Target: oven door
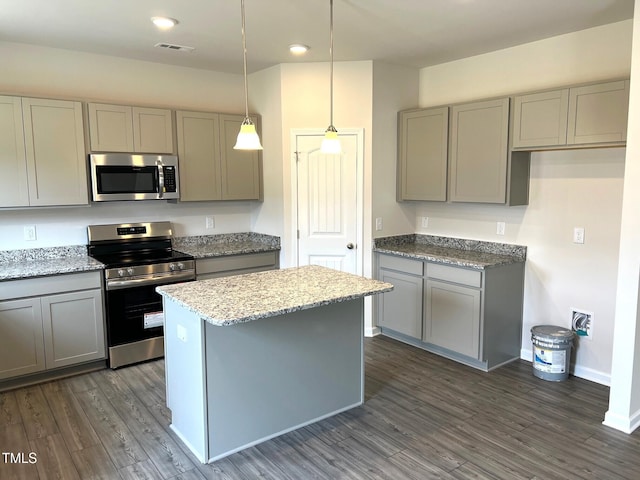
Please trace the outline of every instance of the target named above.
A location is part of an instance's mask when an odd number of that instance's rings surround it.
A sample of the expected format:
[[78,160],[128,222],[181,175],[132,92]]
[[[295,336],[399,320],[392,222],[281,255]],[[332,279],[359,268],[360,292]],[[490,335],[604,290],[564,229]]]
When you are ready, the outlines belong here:
[[[162,297],[155,290],[157,284],[153,284],[106,291],[107,329],[107,338],[111,368],[116,368],[122,366],[164,356],[163,330],[163,312]],[[184,278],[175,282],[163,282],[166,284],[184,282]]]

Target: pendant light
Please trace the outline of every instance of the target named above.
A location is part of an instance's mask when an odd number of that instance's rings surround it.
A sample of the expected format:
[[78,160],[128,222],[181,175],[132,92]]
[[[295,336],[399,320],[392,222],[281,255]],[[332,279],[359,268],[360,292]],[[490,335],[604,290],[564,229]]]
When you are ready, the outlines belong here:
[[333,67],[334,69],[333,60],[333,0],[330,0],[330,126],[326,129],[324,138],[321,145],[321,152],[325,154],[341,154],[341,146],[340,141],[338,138],[338,133],[333,123]]
[[248,90],[246,40],[245,29],[245,17],[244,0],[241,0],[242,39],[243,49],[244,84],[245,102],[245,117],[241,125],[234,148],[240,150],[261,150],[263,149],[253,121],[249,118],[248,103]]

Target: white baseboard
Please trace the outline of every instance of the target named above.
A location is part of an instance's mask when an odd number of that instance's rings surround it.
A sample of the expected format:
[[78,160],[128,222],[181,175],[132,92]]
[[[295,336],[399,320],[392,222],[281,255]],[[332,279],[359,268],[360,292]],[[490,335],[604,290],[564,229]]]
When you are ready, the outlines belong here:
[[381,332],[380,328],[376,326],[372,327],[365,327],[365,329],[364,333],[365,337],[371,337],[379,335]]
[[628,434],[630,434],[640,426],[640,411],[637,411],[632,415],[628,417],[623,415],[618,414],[610,410],[606,412],[603,425],[610,427]]
[[[581,378],[606,386],[610,386],[610,373],[606,373],[589,368],[583,367],[579,365],[571,365],[570,373],[575,376]],[[520,358],[532,363],[533,353],[532,349],[521,349]]]

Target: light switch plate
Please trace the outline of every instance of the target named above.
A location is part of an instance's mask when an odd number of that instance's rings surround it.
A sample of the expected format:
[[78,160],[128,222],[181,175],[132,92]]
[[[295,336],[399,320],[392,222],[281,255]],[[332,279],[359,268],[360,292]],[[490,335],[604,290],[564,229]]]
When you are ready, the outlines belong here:
[[422,228],[428,228],[429,222],[429,217],[424,216],[422,217],[421,218],[421,224]]
[[36,230],[36,226],[34,225],[24,226],[24,240],[29,241],[35,241],[37,238]]
[[206,229],[211,229],[215,228],[215,217],[213,216],[206,216],[206,220],[205,225],[206,223]]
[[498,235],[505,235],[505,232],[506,226],[505,222],[497,222],[497,226],[496,233]]
[[574,228],[573,237],[573,243],[578,244],[584,244],[585,240],[585,229],[582,227],[576,227]]
[[380,231],[383,230],[383,221],[382,217],[377,217],[375,220],[375,227],[376,231]]

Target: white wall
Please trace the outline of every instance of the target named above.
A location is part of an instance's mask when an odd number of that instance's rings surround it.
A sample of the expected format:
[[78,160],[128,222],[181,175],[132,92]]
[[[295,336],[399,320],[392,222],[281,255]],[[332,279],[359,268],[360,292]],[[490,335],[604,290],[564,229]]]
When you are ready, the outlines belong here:
[[[637,252],[640,241],[640,218],[638,214],[640,201],[640,141],[636,135],[630,133],[627,140],[627,150],[622,213],[620,250],[618,266],[617,308],[615,318],[613,361],[609,409],[606,414],[604,424],[629,433],[640,426],[640,329],[638,325],[640,318],[640,291],[639,287],[640,257]],[[628,132],[636,133],[640,127],[640,16],[635,16],[633,24],[633,49]],[[640,0],[635,1],[635,13],[640,10]]]
[[[244,94],[242,76],[71,51],[4,42],[0,42],[0,57],[2,64],[0,79],[0,93],[14,95],[95,100],[126,104],[164,106],[172,108],[237,113],[244,111]],[[200,202],[175,204],[159,201],[96,204],[86,207],[12,210],[0,210],[0,250],[80,244],[86,244],[86,226],[90,224],[147,220],[169,220],[173,222],[177,235],[194,235],[224,233],[252,230],[252,212],[260,205],[255,202]],[[37,225],[37,241],[23,241],[23,225]],[[205,230],[205,215],[216,215],[216,229]]]
[[[399,111],[415,107],[418,102],[419,78],[419,70],[417,69],[392,65],[374,61],[373,78],[373,160],[370,191],[368,197],[372,212],[370,216],[373,221],[367,225],[372,231],[371,237],[375,238],[405,233],[413,228],[415,216],[414,205],[410,203],[400,203],[396,201],[397,147],[397,115]],[[383,231],[375,231],[375,218],[383,218]]]
[[[295,200],[292,184],[294,172],[293,163],[293,149],[290,138],[292,129],[316,129],[323,133],[330,121],[330,88],[329,63],[309,63],[305,64],[281,64],[282,126],[282,167],[284,211],[284,229],[282,237],[282,250],[281,265],[286,266],[297,264],[292,255],[296,241],[293,231],[292,205]],[[372,61],[362,62],[335,62],[334,67],[334,124],[338,131],[342,129],[364,129],[365,142],[364,151],[365,172],[371,171],[372,87]],[[371,183],[371,179],[364,177],[365,186]]]
[[[604,384],[610,383],[613,325],[616,303],[617,266],[625,153],[624,148],[536,153],[532,155],[530,204],[526,207],[513,207],[420,202],[416,207],[415,231],[528,245],[528,257],[526,273],[522,357],[530,359],[530,326],[547,323],[569,326],[569,307],[583,308],[594,313],[594,335],[591,341],[581,339],[576,350],[576,374]],[[433,106],[612,78],[628,77],[630,72],[632,21],[624,21],[423,69],[420,73],[420,107]],[[585,245],[572,244],[572,229],[579,226],[586,228]],[[507,225],[505,237],[495,235],[497,221],[505,221]],[[429,229],[421,229],[421,216],[429,216]]]
[[281,87],[281,66],[277,66],[252,74],[249,79],[249,87],[252,109],[261,113],[262,119],[262,134],[261,139],[263,146],[263,183],[264,201],[255,207],[253,214],[252,229],[258,232],[274,235],[281,236],[285,228],[283,195],[284,191],[283,164],[288,155],[283,154],[283,140],[285,136],[282,125],[282,109],[283,101]]

